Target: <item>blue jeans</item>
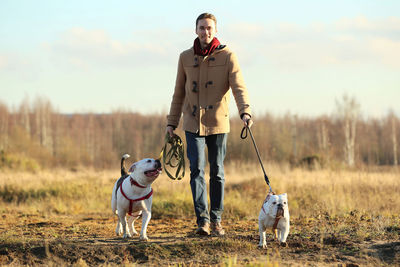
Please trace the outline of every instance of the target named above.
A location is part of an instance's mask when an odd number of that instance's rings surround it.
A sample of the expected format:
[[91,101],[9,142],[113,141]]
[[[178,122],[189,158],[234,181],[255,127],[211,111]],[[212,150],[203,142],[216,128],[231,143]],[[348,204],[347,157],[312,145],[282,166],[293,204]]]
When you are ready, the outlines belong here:
[[[224,193],[224,160],[226,153],[227,134],[218,134],[207,136],[200,136],[197,134],[186,131],[187,155],[190,162],[190,182],[195,211],[198,225],[203,222],[220,222],[224,206],[223,207]],[[210,166],[210,200],[211,208],[209,213],[208,209],[207,190],[204,176],[205,158],[205,145],[207,145],[208,151],[208,159]]]

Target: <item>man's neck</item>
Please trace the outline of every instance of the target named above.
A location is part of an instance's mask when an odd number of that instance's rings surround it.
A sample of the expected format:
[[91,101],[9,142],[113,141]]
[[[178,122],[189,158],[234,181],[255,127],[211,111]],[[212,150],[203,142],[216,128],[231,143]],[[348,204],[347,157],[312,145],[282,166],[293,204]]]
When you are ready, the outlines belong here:
[[209,46],[211,44],[207,44],[200,42],[201,49],[203,50]]

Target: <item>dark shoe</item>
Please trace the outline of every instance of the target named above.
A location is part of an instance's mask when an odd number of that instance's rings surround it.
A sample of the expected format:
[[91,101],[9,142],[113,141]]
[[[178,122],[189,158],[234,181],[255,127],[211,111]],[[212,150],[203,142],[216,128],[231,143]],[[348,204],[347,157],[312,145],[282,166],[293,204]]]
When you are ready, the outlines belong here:
[[204,222],[200,223],[198,228],[196,229],[195,234],[200,235],[206,236],[210,235],[210,226],[209,222]]
[[225,235],[225,231],[222,227],[221,223],[219,222],[212,222],[211,225],[211,229],[213,234],[220,236],[224,236]]

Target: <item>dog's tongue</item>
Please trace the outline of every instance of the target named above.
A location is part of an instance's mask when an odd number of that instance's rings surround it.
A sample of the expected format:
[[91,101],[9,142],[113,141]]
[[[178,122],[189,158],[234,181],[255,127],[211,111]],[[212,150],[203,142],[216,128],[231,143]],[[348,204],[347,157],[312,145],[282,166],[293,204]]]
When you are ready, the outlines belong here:
[[158,169],[156,169],[152,171],[148,171],[146,172],[146,176],[151,176],[155,177],[153,176],[158,176],[160,173],[162,169],[160,168]]

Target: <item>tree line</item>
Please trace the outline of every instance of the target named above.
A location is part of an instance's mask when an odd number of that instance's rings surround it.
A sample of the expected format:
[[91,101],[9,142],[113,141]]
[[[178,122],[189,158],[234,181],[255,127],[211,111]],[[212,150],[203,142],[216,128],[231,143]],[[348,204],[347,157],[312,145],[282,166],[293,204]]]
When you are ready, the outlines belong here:
[[[108,168],[117,166],[122,154],[129,153],[135,161],[147,157],[158,157],[164,142],[166,119],[166,114],[158,114],[144,115],[133,111],[120,110],[105,114],[86,113],[82,114],[64,114],[57,112],[47,99],[38,98],[33,101],[23,100],[18,107],[11,109],[4,103],[0,102],[0,167],[18,168],[23,163],[45,168],[52,167],[75,168],[81,166],[92,166],[96,168]],[[274,115],[267,113],[255,116],[255,125],[251,128],[264,163],[270,161],[281,163],[289,162],[292,166],[323,167],[338,165],[356,166],[367,165],[398,165],[399,119],[392,111],[382,118],[361,118],[359,105],[355,99],[345,96],[336,102],[336,111],[332,116],[301,117],[294,114]],[[258,162],[251,139],[242,140],[239,135],[244,124],[236,117],[231,119],[231,131],[229,135],[226,162]],[[178,128],[177,132],[184,140],[184,133]]]

